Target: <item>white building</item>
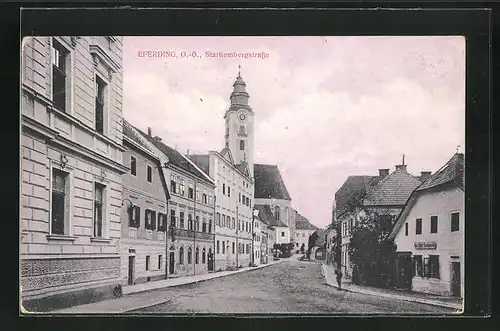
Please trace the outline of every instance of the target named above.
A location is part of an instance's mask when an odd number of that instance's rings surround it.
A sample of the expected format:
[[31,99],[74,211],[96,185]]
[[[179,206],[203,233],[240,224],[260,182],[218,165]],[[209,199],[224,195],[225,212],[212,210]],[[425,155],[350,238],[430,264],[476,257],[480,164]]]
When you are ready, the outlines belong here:
[[411,289],[415,291],[464,297],[464,272],[465,268],[464,255],[465,202],[464,181],[464,154],[455,154],[445,165],[414,191],[403,209],[389,238],[397,245],[397,285],[402,288]]
[[296,215],[297,221],[296,219],[295,238],[294,245],[295,243],[294,251],[298,254],[303,246],[304,252],[307,251],[308,247],[309,238],[311,234],[319,228],[310,223],[308,219],[301,215],[302,214],[297,213]]
[[263,223],[258,216],[258,210],[254,210],[253,225],[253,255],[252,260],[255,265],[259,265],[261,264],[262,254],[262,249],[263,241],[264,241],[262,232],[261,232],[263,227]]

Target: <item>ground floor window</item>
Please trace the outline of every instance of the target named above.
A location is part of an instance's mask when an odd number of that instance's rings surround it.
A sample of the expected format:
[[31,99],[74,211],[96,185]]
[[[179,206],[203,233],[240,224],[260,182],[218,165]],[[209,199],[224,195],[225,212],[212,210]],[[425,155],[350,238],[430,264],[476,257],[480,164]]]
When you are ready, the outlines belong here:
[[219,240],[217,240],[216,253],[219,254],[220,252],[220,244]]
[[162,266],[162,255],[159,255],[158,258],[158,270],[161,270]]
[[150,256],[148,256],[150,255],[146,256],[146,263],[145,268],[147,272],[150,268]]
[[195,263],[198,264],[199,264],[199,249],[197,246],[195,254]]
[[188,264],[191,264],[192,262],[192,249],[190,246],[188,249],[188,257],[187,255],[188,260]]
[[206,253],[205,248],[203,248],[202,253],[202,263],[205,264],[206,262]]
[[184,251],[183,247],[180,247],[179,252],[179,263],[181,266],[184,262]]
[[423,275],[423,265],[422,256],[420,255],[416,255],[414,256],[415,272],[415,276],[419,276],[422,277]]
[[430,255],[429,258],[429,277],[432,278],[440,279],[439,260],[439,256],[437,255]]

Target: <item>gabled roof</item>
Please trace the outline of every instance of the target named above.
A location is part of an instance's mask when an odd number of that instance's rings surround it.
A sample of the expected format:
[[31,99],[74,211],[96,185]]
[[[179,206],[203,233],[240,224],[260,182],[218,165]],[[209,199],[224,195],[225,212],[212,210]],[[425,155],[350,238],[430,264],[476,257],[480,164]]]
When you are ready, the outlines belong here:
[[295,227],[297,230],[317,230],[318,228],[309,222],[309,220],[297,212],[296,216],[296,220]]
[[234,160],[232,156],[232,154],[229,148],[227,147],[226,147],[220,151],[220,154],[227,160],[232,164],[234,164]]
[[250,177],[250,172],[249,167],[247,162],[243,161],[239,164],[236,164],[235,166],[239,171],[245,175],[245,176]]
[[210,158],[208,154],[196,154],[194,155],[188,155],[187,157],[194,163],[204,172],[209,175],[210,173]]
[[255,209],[259,210],[259,218],[268,225],[274,227],[287,227],[285,224],[278,220],[276,220],[273,214],[269,205],[255,204],[254,207]]
[[375,186],[371,192],[369,192],[363,202],[363,206],[403,206],[406,202],[414,189],[418,187],[421,183],[420,179],[408,173],[404,167],[400,168],[397,167],[395,171],[385,177]]
[[147,134],[136,128],[135,128],[140,134],[152,144],[158,148],[162,153],[166,155],[170,163],[179,168],[203,180],[206,180],[211,177],[199,170],[185,157],[181,153],[165,144],[158,139]]
[[254,197],[256,198],[271,199],[275,199],[292,200],[288,192],[284,183],[277,165],[255,164],[254,167],[255,190]]
[[339,190],[335,194],[336,207],[336,211],[337,217],[339,217],[346,212],[351,208],[351,204],[358,200],[360,204],[362,199],[373,188],[379,180],[379,176],[373,176],[360,175],[356,176],[349,176]]
[[441,168],[433,175],[430,176],[427,180],[414,190],[398,216],[394,227],[391,233],[388,237],[389,240],[393,240],[405,222],[408,215],[420,196],[432,189],[437,190],[446,188],[450,184],[460,188],[464,191],[464,178],[465,174],[464,169],[464,155],[460,153],[457,153]]

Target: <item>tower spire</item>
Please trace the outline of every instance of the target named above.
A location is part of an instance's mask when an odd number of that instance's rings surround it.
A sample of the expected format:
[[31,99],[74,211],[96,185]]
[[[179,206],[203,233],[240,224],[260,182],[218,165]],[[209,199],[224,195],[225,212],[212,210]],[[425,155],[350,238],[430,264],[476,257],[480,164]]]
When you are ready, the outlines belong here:
[[405,154],[403,154],[402,157],[402,165],[405,165]]
[[238,66],[238,77],[241,77],[240,71],[241,67],[240,63]]

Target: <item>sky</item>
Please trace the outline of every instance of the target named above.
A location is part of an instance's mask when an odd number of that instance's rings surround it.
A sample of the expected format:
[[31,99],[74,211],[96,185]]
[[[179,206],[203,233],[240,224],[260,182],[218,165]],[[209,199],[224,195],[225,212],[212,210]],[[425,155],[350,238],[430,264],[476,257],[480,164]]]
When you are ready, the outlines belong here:
[[[465,143],[465,39],[459,36],[391,37],[336,36],[332,37],[124,37],[123,73],[123,113],[127,121],[144,130],[149,127],[169,145],[184,153],[201,153],[224,148],[224,117],[240,64],[242,78],[246,82],[255,121],[255,163],[277,164],[292,199],[292,206],[317,226],[325,227],[330,223],[334,195],[349,175],[377,175],[380,168],[390,168],[391,173],[404,155],[408,171],[416,176],[422,171],[436,171],[448,161],[456,151],[463,152]],[[267,58],[213,58],[205,56],[207,52],[266,52]],[[143,51],[174,51],[177,57],[147,57]],[[181,57],[183,51],[198,57]]]

